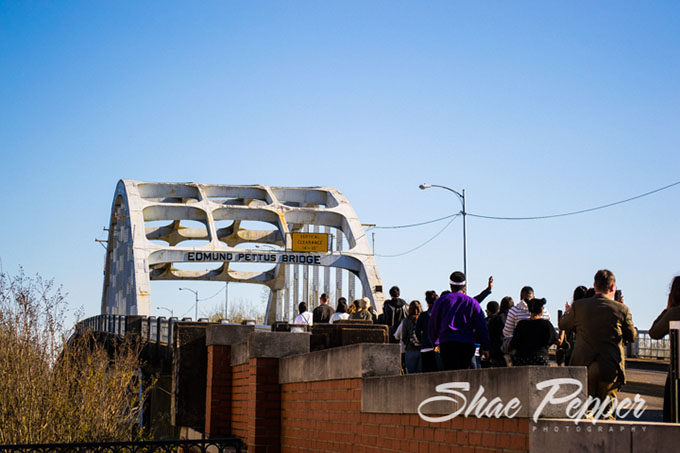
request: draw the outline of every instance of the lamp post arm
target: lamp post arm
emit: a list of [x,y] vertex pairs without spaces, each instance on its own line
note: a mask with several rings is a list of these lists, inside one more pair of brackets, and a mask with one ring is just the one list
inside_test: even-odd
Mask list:
[[427,184],[423,183],[418,187],[422,190],[432,187],[436,187],[444,189],[449,191],[455,194],[458,198],[461,204],[462,208],[461,214],[463,215],[463,264],[464,272],[467,279],[467,244],[466,221],[466,207],[465,190],[463,189],[462,193],[459,192],[449,187],[441,185],[435,184]]
[[189,291],[195,294],[195,316],[196,320],[198,319],[198,315],[197,310],[199,299],[199,295],[198,291],[193,290],[189,288],[185,288],[183,287],[178,289],[181,290],[179,291],[184,290]]
[[459,192],[453,189],[446,186],[434,184],[431,184],[431,187],[436,187],[444,189],[456,194],[463,207],[463,213],[465,213],[465,196]]

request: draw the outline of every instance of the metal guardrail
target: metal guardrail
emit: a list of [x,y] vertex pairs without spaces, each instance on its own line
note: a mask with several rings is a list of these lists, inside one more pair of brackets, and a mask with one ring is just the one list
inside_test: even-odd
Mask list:
[[106,452],[123,452],[127,453],[140,452],[148,453],[157,452],[231,452],[238,453],[247,451],[247,448],[241,439],[233,437],[231,438],[215,439],[181,440],[142,441],[134,442],[97,442],[75,443],[30,444],[12,445],[0,445],[0,452],[44,453],[51,452],[87,453]]
[[[154,317],[147,317],[135,318],[141,320],[141,335],[142,339],[148,342],[167,345],[171,343],[174,326],[178,319],[174,318]],[[124,336],[128,328],[127,323],[129,318],[125,315],[113,315],[105,314],[91,317],[80,322],[79,326],[92,329],[92,331],[108,333],[119,336]]]
[[657,340],[650,337],[647,330],[638,330],[638,341],[630,345],[629,348],[629,357],[634,357],[655,359],[668,360],[670,359],[670,341],[669,337]]
[[[191,322],[192,318],[184,318],[181,320],[175,317],[170,318],[150,316],[133,316],[121,315],[103,314],[91,317],[79,322],[77,327],[84,328],[89,328],[97,332],[104,332],[119,336],[124,336],[129,329],[128,323],[130,319],[141,322],[140,330],[142,339],[150,343],[155,343],[163,345],[168,345],[172,343],[173,333],[176,323],[182,321],[187,321]],[[271,326],[263,325],[258,325],[251,323],[258,330],[271,330]],[[206,318],[201,318],[196,322],[208,323],[212,323]],[[220,323],[227,323],[223,321]]]
[[[637,341],[626,346],[626,356],[632,358],[643,358],[665,360],[670,360],[670,341],[668,337],[658,340],[650,338],[647,330],[639,330]],[[180,322],[176,317],[171,318],[148,316],[150,317],[141,317],[141,338],[148,342],[166,345],[171,343],[175,323]],[[105,332],[120,336],[124,336],[127,329],[127,316],[105,314],[91,317],[81,321],[80,325],[90,328],[95,331]],[[270,330],[272,326],[254,325],[257,330]],[[198,322],[208,322],[207,319],[202,319]],[[181,321],[192,321],[189,317]]]
[[[79,322],[76,328],[89,328],[97,332],[104,332],[119,336],[124,336],[129,329],[127,324],[130,318],[134,318],[135,321],[141,321],[141,338],[147,342],[167,345],[172,342],[174,327],[177,322],[192,322],[191,318],[184,318],[181,320],[175,317],[170,318],[149,316],[133,316],[121,315],[103,314],[91,317]],[[248,323],[248,325],[253,325],[256,330],[264,330],[269,331],[273,328],[268,325],[261,325],[253,323]],[[207,318],[202,318],[197,321],[193,321],[209,324],[217,324],[209,321]],[[220,324],[231,324],[225,321],[221,321]]]

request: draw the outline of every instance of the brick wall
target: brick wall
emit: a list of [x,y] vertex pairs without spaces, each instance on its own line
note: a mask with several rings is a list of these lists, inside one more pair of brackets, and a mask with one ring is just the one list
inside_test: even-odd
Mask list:
[[510,419],[468,418],[458,417],[450,421],[436,424],[427,422],[412,414],[361,413],[362,378],[285,384],[281,386],[281,452],[313,452],[317,451],[338,452],[348,451],[365,452],[384,452],[401,451],[424,452],[448,452],[457,447],[457,451],[475,453],[500,451],[511,452],[528,452],[529,422],[527,418]]
[[207,357],[206,405],[205,422],[205,435],[208,437],[218,437],[229,436],[231,429],[232,391],[232,376],[230,346],[214,345],[209,345]]
[[[208,339],[206,369],[205,436],[234,435],[240,437],[247,445],[249,452],[382,452],[395,451],[432,452],[457,451],[474,453],[498,451],[519,453],[529,451],[531,434],[529,418],[542,398],[534,392],[536,383],[555,378],[571,377],[578,382],[585,382],[585,369],[566,367],[515,367],[506,369],[464,370],[401,376],[399,372],[399,347],[391,344],[361,344],[309,353],[308,336],[298,343],[281,346],[285,341],[298,341],[293,334],[274,332],[252,332],[245,343],[215,344],[219,338]],[[481,418],[460,416],[443,423],[427,423],[416,414],[419,403],[435,394],[435,388],[445,382],[467,382],[471,389],[486,389],[484,396],[506,402],[517,396],[521,402],[516,418]],[[427,413],[442,415],[450,412],[450,403],[430,402]],[[553,418],[564,410],[557,405],[552,405],[541,413]],[[537,441],[534,450],[542,451],[547,442]],[[392,398],[394,394],[404,395],[402,399]],[[574,389],[562,389],[567,393]]]
[[254,437],[254,424],[250,423],[254,418],[253,406],[250,402],[251,383],[250,372],[250,363],[248,362],[232,367],[232,380],[231,433],[241,438],[250,446]]
[[255,382],[255,387],[251,396],[251,402],[254,406],[253,410],[255,426],[254,442],[249,444],[249,451],[270,453],[280,451],[281,407],[281,399],[280,386],[278,382],[279,372],[279,360],[275,358],[255,358],[250,360],[251,382]]
[[249,452],[258,452],[271,453],[280,451],[281,405],[280,385],[278,383],[278,359],[272,358],[251,358],[248,362],[232,367],[231,433],[241,438],[247,443]]

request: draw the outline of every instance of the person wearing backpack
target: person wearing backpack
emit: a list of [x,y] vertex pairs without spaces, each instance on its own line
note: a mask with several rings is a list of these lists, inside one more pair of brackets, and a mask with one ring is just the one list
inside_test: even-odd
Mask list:
[[399,297],[400,291],[397,286],[393,286],[389,291],[391,298],[384,303],[383,308],[383,323],[388,326],[389,332],[389,341],[392,343],[398,343],[398,340],[394,336],[396,329],[407,316],[407,303]]

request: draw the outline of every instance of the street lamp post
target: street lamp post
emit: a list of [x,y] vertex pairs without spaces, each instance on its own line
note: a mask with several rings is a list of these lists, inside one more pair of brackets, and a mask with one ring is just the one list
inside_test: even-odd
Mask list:
[[189,291],[195,294],[195,316],[194,321],[197,321],[198,319],[198,312],[197,310],[199,298],[198,292],[189,288],[179,288],[180,291],[183,290]]
[[467,272],[467,250],[466,227],[466,208],[465,189],[462,190],[462,194],[459,192],[446,186],[439,185],[433,184],[424,184],[419,185],[420,190],[424,190],[432,187],[436,187],[444,189],[454,193],[458,198],[461,203],[462,207],[461,213],[463,217],[463,251],[464,271],[463,271],[468,279]]
[[174,317],[174,311],[171,309],[164,307],[159,306],[158,305],[157,310],[164,310],[170,312],[171,316],[171,318]]
[[225,292],[224,319],[228,321],[228,281],[225,281]]

